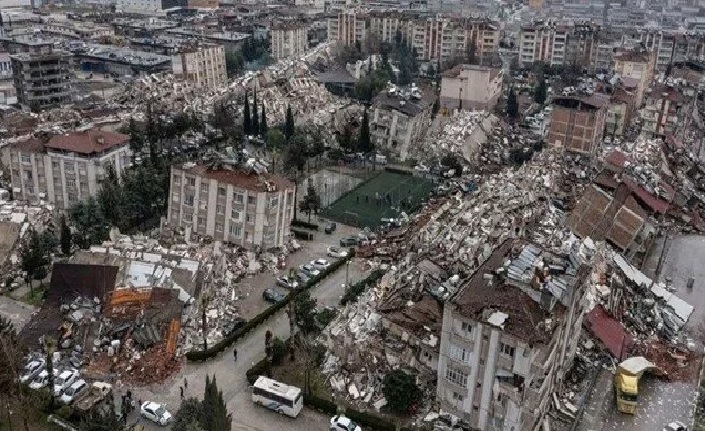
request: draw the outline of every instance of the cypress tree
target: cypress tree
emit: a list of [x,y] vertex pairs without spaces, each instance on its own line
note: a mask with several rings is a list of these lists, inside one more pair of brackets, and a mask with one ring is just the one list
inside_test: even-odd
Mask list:
[[247,94],[246,93],[245,98],[243,114],[243,131],[245,135],[251,135],[252,128],[251,127],[251,120],[249,102]]
[[284,134],[287,140],[291,139],[295,132],[294,118],[292,112],[290,105],[288,105],[287,108],[285,122],[284,130]]
[[265,112],[265,108],[264,103],[262,103],[261,114],[261,120],[259,125],[260,131],[260,135],[265,139],[268,131],[268,126]]
[[257,104],[257,96],[256,91],[253,96],[253,102],[252,113],[251,120],[252,118],[251,127],[251,134],[256,136],[259,135],[259,110]]

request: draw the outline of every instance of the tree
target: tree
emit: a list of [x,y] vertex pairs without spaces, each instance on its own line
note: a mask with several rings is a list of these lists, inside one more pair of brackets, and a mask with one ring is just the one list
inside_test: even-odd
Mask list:
[[476,37],[474,33],[473,34],[467,46],[467,51],[466,53],[467,55],[466,59],[467,63],[471,65],[476,64],[477,60],[476,55]]
[[50,392],[50,402],[49,407],[53,408],[55,401],[55,397],[53,389],[54,387],[54,379],[53,358],[53,354],[56,348],[56,344],[53,338],[47,335],[43,336],[43,345],[46,357],[45,358],[48,382],[47,386]]
[[303,171],[306,164],[308,149],[306,138],[300,134],[296,134],[291,139],[286,149],[285,158],[285,163],[290,169],[296,173]]
[[259,131],[262,138],[266,138],[267,136],[268,130],[267,117],[266,119],[265,106],[263,101],[261,111],[261,117],[259,125]]
[[271,352],[271,363],[274,365],[281,365],[286,357],[287,350],[288,350],[285,342],[279,338],[275,337],[272,342]]
[[508,117],[513,121],[517,119],[519,114],[519,108],[516,94],[513,88],[510,88],[508,95],[507,100],[506,112]]
[[244,57],[240,51],[231,52],[227,52],[225,58],[226,72],[229,78],[231,78],[243,71],[245,65],[245,61]]
[[294,301],[294,318],[296,325],[303,335],[309,335],[318,330],[316,320],[316,307],[317,303],[315,299],[311,298],[310,293],[306,291],[299,292]]
[[22,249],[20,257],[21,261],[21,269],[27,273],[26,279],[31,291],[32,287],[32,280],[43,278],[42,275],[46,275],[44,267],[49,264],[48,253],[45,242],[40,234],[36,231],[32,229],[29,233],[29,239]]
[[357,150],[365,154],[370,153],[374,151],[374,146],[372,143],[370,135],[369,119],[368,115],[367,110],[365,110],[360,128],[358,137],[357,142]]
[[401,369],[397,369],[386,374],[383,381],[383,386],[382,390],[384,395],[388,402],[387,406],[393,411],[399,413],[406,413],[423,398],[423,393],[416,383],[414,376],[408,374]]
[[281,148],[286,140],[284,134],[278,129],[272,129],[267,132],[266,137],[266,142],[268,146],[272,149]]
[[194,423],[202,428],[200,424],[203,420],[203,407],[201,401],[195,398],[189,398],[183,401],[182,400],[180,407],[174,415],[174,419],[172,425],[172,431],[187,431],[192,424]]
[[229,133],[232,128],[233,124],[233,119],[228,108],[227,104],[221,100],[214,103],[213,110],[213,127],[216,129],[221,131],[224,135]]
[[110,164],[107,169],[106,175],[101,185],[101,188],[97,198],[100,210],[105,217],[107,222],[111,225],[119,226],[120,221],[125,217],[121,213],[124,206],[123,197],[124,199],[123,191],[116,172],[112,164]]
[[[79,241],[78,245],[82,248],[87,248],[92,244],[99,244],[103,241],[108,238],[108,228],[105,218],[99,205],[95,198],[92,196],[75,204],[70,210],[70,218],[76,228]],[[153,177],[138,186],[148,188],[154,181]],[[131,178],[128,175],[127,179]]]
[[69,255],[71,251],[72,242],[71,239],[71,231],[66,221],[66,217],[62,215],[61,220],[60,234],[61,250],[62,254]]
[[206,375],[206,382],[204,394],[204,398],[202,403],[203,413],[203,418],[200,423],[204,431],[231,431],[232,416],[227,412],[227,408],[224,401],[222,392],[218,389],[215,376],[211,379]]
[[82,419],[78,427],[78,431],[121,431],[125,430],[124,423],[117,415],[114,409],[106,409],[104,410],[92,409],[87,416]]
[[434,101],[434,102],[432,106],[432,118],[435,118],[437,115],[440,109],[440,104],[439,100],[441,100],[437,97]]
[[346,125],[343,129],[342,133],[338,134],[337,138],[339,146],[345,153],[351,153],[355,152],[356,147],[355,142],[352,136],[354,132],[350,126]]
[[252,128],[249,101],[246,93],[245,98],[243,112],[243,131],[245,135],[252,135]]
[[455,171],[454,176],[458,177],[462,175],[462,171],[463,167],[456,156],[452,154],[448,154],[442,158],[440,162],[442,166],[446,167]]
[[257,101],[257,94],[255,91],[253,97],[253,102],[251,120],[251,134],[256,136],[260,134],[259,125],[259,113]]
[[547,96],[547,87],[544,75],[542,72],[534,92],[534,101],[538,104],[543,105],[546,100]]
[[284,135],[288,141],[294,136],[295,132],[295,123],[290,104],[289,106],[288,104],[286,113],[284,129]]
[[131,117],[129,121],[128,128],[128,135],[130,136],[130,140],[129,144],[133,154],[132,153],[133,160],[136,155],[141,152],[144,146],[144,136],[142,131],[137,125],[133,117]]
[[308,185],[307,193],[300,204],[300,210],[306,212],[308,216],[308,222],[311,223],[311,214],[316,213],[320,210],[321,206],[321,202],[320,197],[317,193],[311,181]]

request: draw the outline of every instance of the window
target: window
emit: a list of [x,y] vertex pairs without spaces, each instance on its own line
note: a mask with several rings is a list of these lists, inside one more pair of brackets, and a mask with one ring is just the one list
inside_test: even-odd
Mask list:
[[33,181],[33,174],[31,170],[25,170],[24,173],[25,180],[31,181],[32,179]]
[[21,157],[22,162],[25,163],[30,163],[31,159],[29,155],[25,154],[22,154]]
[[173,195],[173,199],[172,197],[173,202],[178,203],[180,200],[180,196],[178,192],[174,192]]
[[231,224],[229,228],[230,234],[231,234],[238,237],[242,236],[242,228],[243,227],[232,224]]
[[255,204],[256,200],[257,199],[253,196],[248,196],[247,202],[250,206],[251,205]]
[[278,206],[278,197],[275,197],[270,200],[270,206],[274,207]]
[[221,197],[225,197],[226,195],[226,191],[225,187],[218,187],[218,196]]
[[252,223],[252,216],[249,214],[247,214],[246,217],[246,222],[248,223]]
[[469,349],[452,344],[450,346],[450,355],[452,359],[465,363],[470,363],[472,353]]
[[224,214],[225,210],[225,205],[219,204],[216,206],[216,210],[217,214]]
[[186,177],[186,184],[189,186],[195,186],[196,180],[195,182],[195,178],[191,177]]
[[64,167],[65,171],[69,172],[73,172],[74,170],[74,166],[73,162],[64,162]]
[[455,392],[453,392],[452,396],[453,400],[458,401],[463,401],[464,397],[463,398],[462,394]]
[[514,347],[504,343],[500,343],[500,353],[508,356],[513,358],[514,357],[515,349]]
[[472,335],[473,327],[471,323],[466,322],[462,322],[461,325],[461,335],[466,337],[470,337]]
[[77,200],[77,195],[74,193],[68,193],[68,201],[71,202],[76,202]]
[[223,232],[223,229],[224,227],[222,223],[216,223],[215,227],[215,231],[218,232]]
[[468,374],[460,370],[455,369],[449,366],[448,366],[446,370],[446,379],[451,382],[465,388],[467,386]]
[[242,193],[234,193],[233,196],[233,200],[235,203],[242,204],[244,199],[244,197]]
[[184,200],[184,204],[188,206],[193,206],[194,204],[194,196],[192,195],[185,195]]
[[209,186],[207,185],[209,184],[201,184],[201,185],[200,189],[201,193],[208,193]]
[[175,175],[173,178],[173,181],[175,185],[180,185],[181,181],[181,180],[180,176]]
[[205,218],[201,217],[198,217],[198,226],[200,227],[204,227],[206,223]]
[[67,179],[66,182],[66,186],[70,188],[74,188],[76,185],[75,179]]
[[240,212],[234,209],[231,212],[231,218],[235,220],[240,220],[241,214]]

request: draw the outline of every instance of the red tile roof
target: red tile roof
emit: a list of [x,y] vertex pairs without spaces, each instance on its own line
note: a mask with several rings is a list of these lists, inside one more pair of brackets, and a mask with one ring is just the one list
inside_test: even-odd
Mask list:
[[667,202],[650,193],[632,179],[624,176],[623,181],[634,195],[645,205],[655,212],[665,214],[671,205]]
[[50,149],[62,150],[67,151],[84,154],[88,154],[99,153],[120,145],[127,144],[129,140],[129,136],[114,132],[97,129],[93,129],[83,132],[72,132],[60,135],[55,135],[47,142],[46,147]]
[[618,150],[614,150],[605,158],[605,162],[609,164],[619,168],[623,168],[629,160],[627,156],[622,152]]
[[603,343],[613,356],[620,360],[629,353],[629,348],[632,342],[632,338],[626,331],[621,323],[607,314],[608,313],[599,305],[586,314],[584,323],[588,330]]

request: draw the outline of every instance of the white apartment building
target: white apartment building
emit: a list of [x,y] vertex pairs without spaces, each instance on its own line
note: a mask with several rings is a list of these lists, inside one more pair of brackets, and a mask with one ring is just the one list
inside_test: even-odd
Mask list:
[[200,44],[185,48],[180,52],[172,57],[172,68],[175,76],[191,82],[198,88],[209,89],[213,89],[227,85],[227,74],[225,62],[225,50],[222,45],[208,44]]
[[339,12],[337,16],[328,19],[328,41],[333,42],[338,42],[345,45],[351,45],[358,41],[362,41],[367,37],[368,29],[368,13],[351,10]]
[[186,6],[186,0],[116,0],[115,5],[116,12],[121,13],[125,13],[155,16],[166,16],[169,9],[173,8]]
[[283,22],[273,25],[270,31],[270,52],[273,59],[278,60],[287,58],[298,57],[304,54],[308,48],[308,26],[302,23],[292,22]]
[[567,63],[566,52],[566,47],[568,42],[569,28],[565,26],[558,26],[551,24],[534,24],[536,25],[522,26],[519,38],[519,65],[522,67],[528,67],[537,62],[541,62],[553,66],[561,66]]
[[170,196],[168,205],[167,222],[169,226],[185,228],[188,235],[211,236],[214,240],[228,241],[249,249],[259,247],[265,250],[284,246],[290,238],[290,226],[294,213],[295,185],[284,178],[269,174],[260,174],[244,171],[240,167],[223,164],[219,166],[208,166],[191,163],[172,167],[171,174]]
[[441,83],[440,106],[447,110],[459,109],[474,110],[486,110],[491,111],[495,106],[502,92],[503,70],[499,68],[493,68],[485,66],[469,65],[463,65],[457,66],[443,74]]
[[13,75],[12,70],[12,63],[10,55],[8,52],[0,52],[0,79],[12,79]]
[[543,429],[543,419],[551,406],[553,392],[560,392],[564,378],[572,365],[579,340],[584,312],[585,285],[590,272],[589,262],[594,252],[576,241],[569,259],[543,251],[536,245],[518,240],[508,239],[492,253],[444,307],[437,381],[437,399],[442,410],[450,413],[469,423],[471,428],[487,431],[537,431]]
[[51,137],[46,143],[34,137],[11,144],[3,150],[3,160],[10,169],[13,192],[15,199],[33,202],[46,201],[53,203],[60,209],[67,209],[80,200],[96,195],[100,188],[100,182],[111,165],[118,175],[131,164],[131,151],[129,147],[129,136],[118,133],[96,129],[81,132],[72,132]]
[[376,145],[377,150],[390,155],[402,161],[406,160],[411,145],[419,140],[430,123],[431,105],[428,100],[424,100],[419,90],[414,90],[414,93],[398,94],[391,95],[385,90],[375,97],[370,118],[370,137]]

